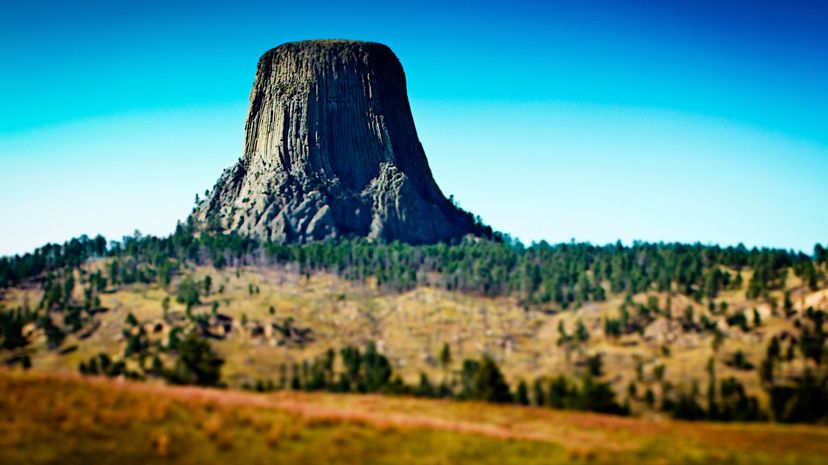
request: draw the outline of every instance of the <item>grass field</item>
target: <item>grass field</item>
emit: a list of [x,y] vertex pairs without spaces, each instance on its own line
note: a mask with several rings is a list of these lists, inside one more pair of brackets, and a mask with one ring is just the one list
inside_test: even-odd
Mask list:
[[657,421],[523,407],[392,397],[283,392],[264,394],[185,387],[170,387],[97,378],[83,378],[73,373],[0,370],[0,463],[28,464],[233,463],[300,463],[455,464],[459,463],[528,464],[586,463],[609,464],[822,464],[828,456],[828,428],[821,426],[782,426],[770,424],[721,424]]

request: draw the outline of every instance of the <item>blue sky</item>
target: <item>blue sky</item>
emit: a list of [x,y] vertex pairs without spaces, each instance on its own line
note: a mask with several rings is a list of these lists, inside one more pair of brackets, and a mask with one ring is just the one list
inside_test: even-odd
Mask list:
[[285,41],[318,38],[350,38],[384,42],[396,52],[405,68],[415,121],[433,171],[442,189],[494,227],[526,241],[675,241],[776,246],[810,251],[815,242],[828,242],[828,27],[828,7],[816,2],[678,1],[670,2],[417,2],[404,6],[390,2],[208,2],[167,4],[163,2],[17,2],[0,6],[0,225],[0,254],[16,253],[85,233],[117,238],[135,230],[166,235],[190,210],[195,194],[211,187],[221,171],[240,156],[247,99],[259,55]]

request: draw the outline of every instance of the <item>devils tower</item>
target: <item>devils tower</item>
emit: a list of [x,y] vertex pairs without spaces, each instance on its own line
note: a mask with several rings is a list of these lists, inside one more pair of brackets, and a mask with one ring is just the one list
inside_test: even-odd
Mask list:
[[258,63],[246,124],[243,153],[239,161],[222,174],[209,196],[196,208],[195,220],[212,228],[242,233],[273,241],[303,242],[341,237],[365,237],[372,240],[423,243],[455,240],[468,234],[481,235],[487,230],[476,224],[472,215],[457,208],[443,195],[432,176],[422,145],[419,141],[409,105],[404,72],[395,54],[385,45],[369,42],[329,40],[286,43],[263,54]]

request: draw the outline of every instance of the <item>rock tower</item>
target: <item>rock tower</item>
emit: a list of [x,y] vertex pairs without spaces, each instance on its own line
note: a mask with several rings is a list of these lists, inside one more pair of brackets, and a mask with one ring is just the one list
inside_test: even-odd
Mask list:
[[289,242],[300,242],[359,236],[379,241],[399,240],[410,243],[430,243],[455,240],[468,234],[483,235],[491,231],[476,224],[472,215],[461,210],[444,197],[433,178],[415,128],[407,96],[405,77],[400,61],[388,47],[378,43],[336,40],[289,42],[266,52],[259,60],[246,122],[244,148],[240,160],[222,174],[209,196],[198,205],[194,215],[199,223],[218,229],[252,235],[262,239]]

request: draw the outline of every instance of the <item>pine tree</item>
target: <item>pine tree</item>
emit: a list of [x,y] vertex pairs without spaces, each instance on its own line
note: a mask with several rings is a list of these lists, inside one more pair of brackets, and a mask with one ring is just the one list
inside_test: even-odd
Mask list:
[[515,402],[520,405],[529,405],[530,401],[529,402],[528,386],[526,382],[521,379],[518,384],[517,389],[515,395]]
[[452,357],[450,347],[448,343],[444,343],[441,350],[439,358],[441,366],[446,370],[450,367],[452,361]]

